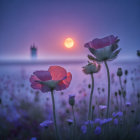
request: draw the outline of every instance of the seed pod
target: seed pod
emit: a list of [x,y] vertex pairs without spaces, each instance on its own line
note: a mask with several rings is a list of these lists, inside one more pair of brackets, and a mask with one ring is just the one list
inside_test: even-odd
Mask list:
[[116,98],[118,93],[116,92],[115,92],[115,93]]
[[126,95],[126,91],[123,91],[123,96],[125,99]]
[[125,70],[125,75],[128,75],[128,70]]
[[137,56],[139,56],[140,58],[140,50],[137,50]]
[[122,76],[123,72],[122,73],[122,68],[118,68],[117,72],[117,76],[120,76],[118,77]]
[[91,84],[88,84],[88,88],[91,88]]
[[127,79],[125,79],[124,82],[125,85],[127,83]]
[[95,108],[95,106],[92,106],[92,110],[96,109]]
[[119,94],[121,97],[121,90],[119,90]]
[[137,93],[137,97],[140,98],[140,93]]

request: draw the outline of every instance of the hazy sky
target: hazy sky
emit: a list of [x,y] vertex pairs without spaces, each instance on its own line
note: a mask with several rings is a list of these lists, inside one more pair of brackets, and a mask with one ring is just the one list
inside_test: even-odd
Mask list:
[[[63,57],[70,57],[85,58],[89,50],[83,47],[84,43],[91,40],[95,38],[100,38],[111,34],[119,36],[120,40],[121,40],[119,44],[123,51],[120,53],[120,57],[136,57],[136,50],[140,48],[140,0],[0,0],[0,59],[20,58],[30,58],[30,45],[34,43],[38,46],[38,52],[39,58],[45,58],[52,57],[50,58]],[[63,42],[66,37],[72,37],[76,43],[74,48],[70,49],[64,48]]]

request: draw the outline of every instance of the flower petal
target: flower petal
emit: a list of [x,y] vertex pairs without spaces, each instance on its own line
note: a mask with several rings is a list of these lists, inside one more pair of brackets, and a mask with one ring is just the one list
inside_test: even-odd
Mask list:
[[42,85],[41,91],[44,93],[52,90],[46,85]]
[[53,80],[63,80],[67,75],[67,73],[65,69],[59,66],[50,66],[48,71],[51,73],[52,79]]
[[114,44],[111,46],[111,50],[112,52],[118,49],[119,45],[118,47],[118,44]]
[[[91,48],[98,49],[103,48],[107,46],[109,46],[117,42],[118,39],[119,38],[112,35],[99,39],[97,38],[93,40],[90,42],[89,41],[89,45]],[[88,45],[86,45],[84,46],[89,48]]]
[[96,50],[93,48],[89,48],[89,50],[94,56],[96,54]]
[[41,70],[42,71],[35,71],[33,74],[37,76],[41,81],[45,81],[50,80],[52,79],[51,75],[49,71],[45,71]]
[[88,58],[93,61],[97,61],[98,60],[94,57],[90,55],[88,55]]
[[115,59],[117,57],[121,50],[121,47],[118,51],[117,49],[114,53],[113,52],[109,59],[110,61]]
[[89,48],[90,48],[90,47],[89,43],[85,43],[84,47]]
[[108,59],[108,57],[109,59],[112,53],[111,48],[111,46],[106,46],[108,47],[97,49],[99,50],[95,50],[94,55],[96,58],[97,59],[103,61]]
[[57,91],[62,90],[68,87],[69,87],[70,81],[71,83],[72,75],[69,71],[67,74],[67,75],[66,79],[63,80],[59,82],[57,87],[56,88]]
[[42,85],[41,84],[37,82],[39,80],[37,76],[33,75],[32,74],[30,78],[31,86],[33,89],[40,89],[41,91]]

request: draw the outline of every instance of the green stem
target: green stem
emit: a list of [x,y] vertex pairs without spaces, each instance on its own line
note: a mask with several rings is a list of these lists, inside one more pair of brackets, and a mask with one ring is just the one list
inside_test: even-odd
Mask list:
[[108,118],[109,117],[109,113],[110,101],[110,74],[108,66],[106,61],[104,61],[104,63],[106,67],[108,80],[108,97],[107,108],[107,112],[106,117]]
[[119,75],[119,79],[121,90],[121,91],[123,95],[123,88],[121,78]]
[[92,107],[91,116],[91,120],[93,120],[93,116],[94,110]]
[[73,106],[72,105],[72,110],[74,122],[75,127],[76,126],[76,122],[74,110]]
[[91,90],[90,97],[89,101],[90,99],[89,106],[88,119],[89,120],[91,120],[91,111],[92,99],[94,87],[94,78],[92,73],[91,75],[92,85]]
[[58,132],[56,119],[55,106],[55,102],[54,97],[53,90],[51,90],[51,94],[53,107],[53,115],[55,128],[56,135],[56,139],[60,140],[59,139],[59,137]]
[[121,90],[121,95],[123,95],[124,103],[125,106],[126,100],[124,94],[124,89],[122,85],[122,81],[120,76],[119,75],[119,79]]
[[120,109],[122,112],[122,96],[120,94]]
[[117,107],[119,107],[118,98],[116,95],[116,101]]
[[73,105],[72,107],[72,111],[74,123],[73,128],[73,140],[75,139],[75,134],[76,122],[74,110]]

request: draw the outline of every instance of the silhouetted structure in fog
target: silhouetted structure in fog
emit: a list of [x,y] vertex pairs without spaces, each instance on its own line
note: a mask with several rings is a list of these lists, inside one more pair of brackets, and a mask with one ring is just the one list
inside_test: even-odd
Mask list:
[[37,48],[34,44],[32,45],[31,45],[30,49],[31,53],[31,57],[32,59],[36,59],[37,57]]

